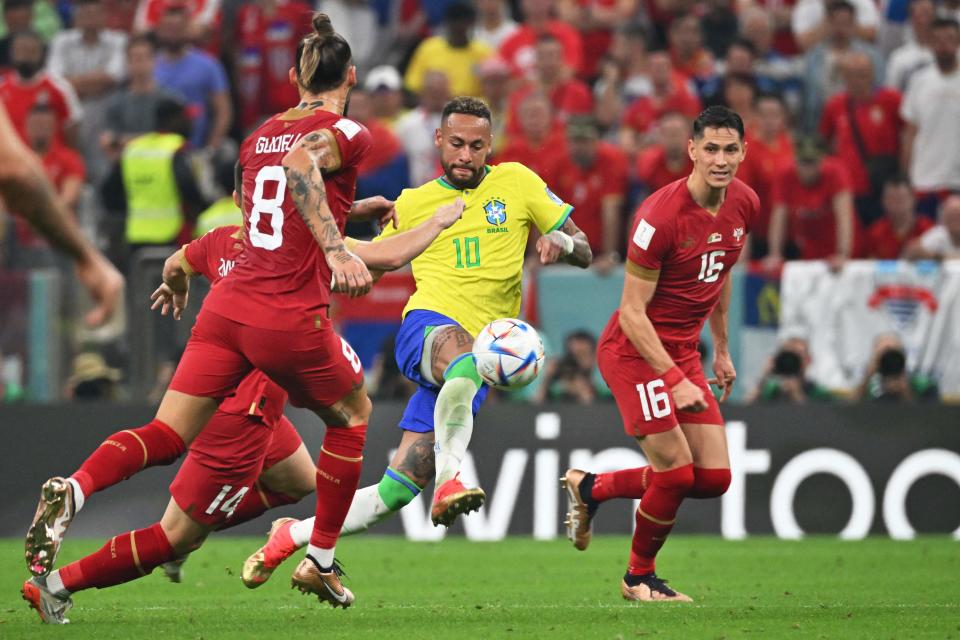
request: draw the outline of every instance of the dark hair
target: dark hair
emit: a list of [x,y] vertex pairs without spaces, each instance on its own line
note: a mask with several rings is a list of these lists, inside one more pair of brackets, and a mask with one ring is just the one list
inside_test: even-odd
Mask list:
[[295,69],[298,82],[303,89],[314,94],[333,89],[340,86],[344,82],[352,60],[352,53],[349,45],[344,38],[335,32],[328,14],[318,12],[313,14],[312,23],[314,32],[301,40],[298,46],[295,62]]
[[573,340],[584,340],[595,346],[597,343],[597,339],[591,331],[582,328],[573,331],[566,335],[563,342],[567,343]]
[[750,73],[741,73],[727,73],[723,78],[724,87],[731,82],[738,82],[742,84],[750,86],[753,91],[757,92],[757,84],[755,76]]
[[444,105],[441,117],[441,124],[445,123],[448,118],[451,114],[460,114],[469,115],[485,119],[492,124],[492,117],[491,112],[487,104],[482,100],[477,98],[466,96],[459,96],[452,99]]
[[646,45],[649,45],[649,35],[647,29],[641,24],[635,22],[631,22],[619,26],[616,30],[620,34],[631,39],[638,39],[643,40]]
[[31,107],[27,115],[38,114],[54,114],[54,111],[48,100],[37,100]]
[[477,12],[472,3],[461,1],[456,1],[448,5],[444,13],[444,22],[468,21],[472,22],[476,20],[477,16]]
[[4,12],[15,9],[24,8],[33,8],[34,0],[5,0],[3,7]]
[[693,122],[693,137],[695,140],[703,137],[705,129],[710,128],[715,128],[720,129],[727,128],[735,130],[738,134],[741,141],[744,139],[744,127],[742,119],[737,113],[725,106],[716,105],[708,107],[701,112]]
[[560,42],[557,36],[550,32],[545,32],[538,35],[536,39],[536,44],[538,45],[544,43],[556,42]]
[[897,171],[885,177],[883,181],[883,188],[905,186],[903,187],[911,188],[911,184],[908,176],[901,172]]
[[754,105],[758,105],[762,100],[773,100],[779,103],[782,108],[786,109],[786,102],[781,94],[773,91],[764,91],[762,92],[758,92],[754,100]]
[[745,49],[750,53],[752,57],[756,58],[757,54],[757,50],[755,44],[750,40],[742,36],[734,39],[730,44],[728,48],[737,47]]
[[189,136],[190,123],[186,115],[186,105],[178,99],[167,97],[158,101],[155,110],[155,130],[160,131],[179,133],[185,137]]
[[127,42],[126,49],[127,53],[134,47],[140,45],[148,45],[152,50],[156,50],[157,46],[156,39],[152,32],[145,32],[139,34],[131,35]]
[[951,28],[956,30],[960,30],[960,22],[955,19],[947,17],[938,17],[932,22],[931,29]]
[[826,11],[827,15],[831,16],[839,11],[847,11],[856,17],[856,9],[854,5],[847,0],[832,0],[827,4]]

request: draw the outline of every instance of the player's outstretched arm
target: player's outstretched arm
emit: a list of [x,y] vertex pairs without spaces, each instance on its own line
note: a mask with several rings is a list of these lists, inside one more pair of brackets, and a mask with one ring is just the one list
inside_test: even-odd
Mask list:
[[333,171],[340,166],[340,154],[334,136],[327,130],[313,132],[304,136],[294,148],[284,156],[282,163],[291,197],[304,222],[323,251],[333,275],[333,290],[347,292],[352,297],[366,294],[372,285],[373,280],[367,268],[359,258],[348,250],[330,209],[321,171]]
[[366,242],[354,241],[350,243],[350,249],[359,256],[370,269],[380,271],[389,271],[397,269],[410,262],[424,251],[442,231],[448,228],[461,218],[465,205],[463,199],[457,198],[454,202],[439,207],[432,217],[412,229],[383,239],[377,242]]
[[58,198],[37,157],[21,142],[4,108],[0,105],[0,195],[8,208],[25,218],[41,235],[74,260],[78,277],[97,304],[84,319],[89,326],[97,326],[109,320],[119,303],[124,285],[123,277],[113,266],[83,235],[75,221]]
[[714,357],[713,366],[713,372],[715,377],[707,382],[719,385],[723,391],[719,402],[723,402],[729,397],[736,379],[736,371],[728,350],[728,313],[732,289],[732,278],[726,277],[719,300],[709,318],[709,326],[713,342]]
[[569,264],[583,268],[588,268],[592,260],[592,252],[586,235],[568,218],[560,229],[550,232],[537,240],[536,247],[542,264],[551,264],[561,259]]
[[626,270],[623,292],[620,307],[619,324],[638,352],[662,378],[663,382],[671,389],[678,409],[693,411],[701,411],[707,408],[703,390],[688,380],[666,351],[647,315],[646,309],[656,290],[656,279],[650,278],[648,272],[641,273],[641,268],[628,260]]
[[377,219],[381,229],[392,223],[393,227],[397,229],[398,223],[398,217],[394,201],[388,199],[382,196],[371,196],[354,202],[350,209],[349,218],[353,220],[361,221]]
[[162,274],[162,283],[151,295],[152,304],[151,310],[160,309],[162,315],[167,315],[172,311],[174,320],[180,320],[188,301],[189,279],[194,273],[185,258],[183,247],[169,257],[165,261]]

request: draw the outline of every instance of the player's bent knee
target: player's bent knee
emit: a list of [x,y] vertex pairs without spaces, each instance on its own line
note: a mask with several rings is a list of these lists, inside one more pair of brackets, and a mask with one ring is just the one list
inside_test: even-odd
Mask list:
[[687,495],[693,488],[695,481],[695,476],[693,464],[686,464],[664,471],[654,471],[652,474],[651,484],[656,486],[664,490],[683,495]]
[[721,496],[726,493],[733,477],[729,468],[694,468],[694,483],[689,495],[696,498],[713,498]]

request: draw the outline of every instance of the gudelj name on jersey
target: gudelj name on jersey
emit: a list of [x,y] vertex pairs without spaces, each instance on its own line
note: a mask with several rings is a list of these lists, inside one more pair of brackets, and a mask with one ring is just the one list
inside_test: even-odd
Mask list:
[[268,137],[258,137],[254,152],[258,154],[288,152],[293,146],[303,135],[299,133],[297,134],[285,134],[280,136]]

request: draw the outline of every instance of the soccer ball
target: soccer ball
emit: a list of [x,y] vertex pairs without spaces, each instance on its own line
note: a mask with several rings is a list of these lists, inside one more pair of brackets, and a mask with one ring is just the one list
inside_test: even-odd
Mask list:
[[481,330],[474,343],[473,348],[477,370],[486,383],[497,388],[519,388],[527,385],[536,378],[544,362],[544,349],[542,341],[536,330],[530,325],[520,320],[509,318],[502,318],[489,323]]

